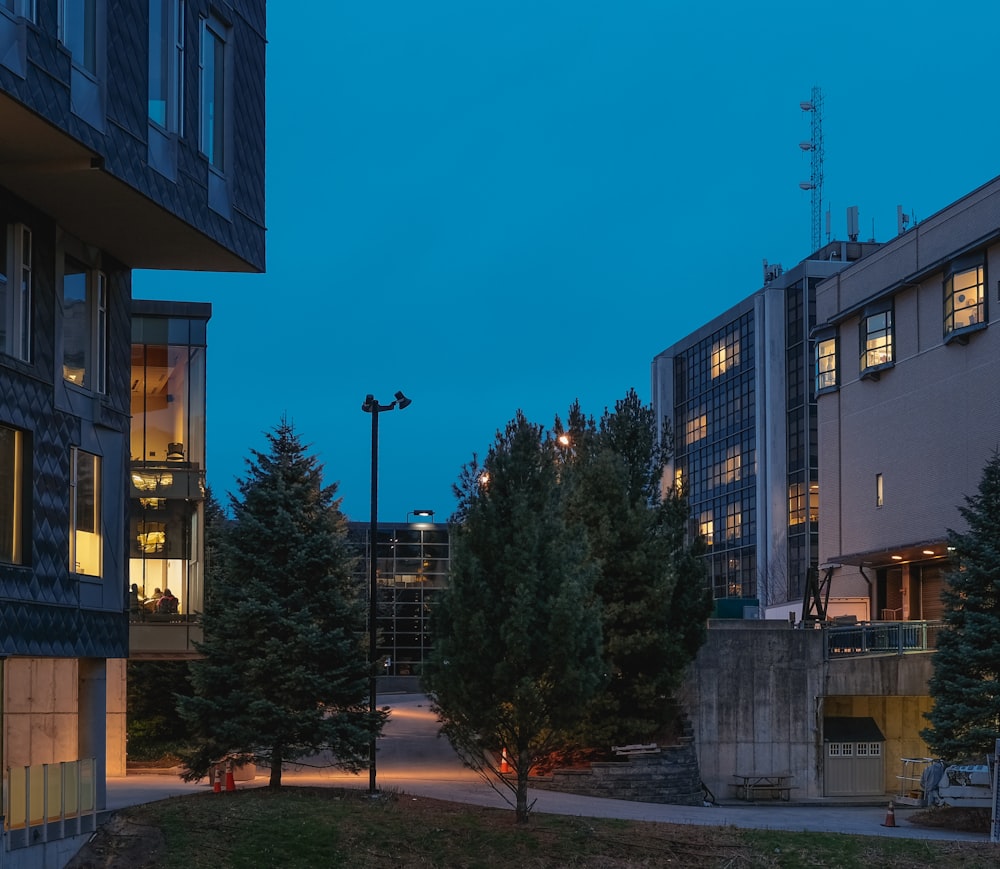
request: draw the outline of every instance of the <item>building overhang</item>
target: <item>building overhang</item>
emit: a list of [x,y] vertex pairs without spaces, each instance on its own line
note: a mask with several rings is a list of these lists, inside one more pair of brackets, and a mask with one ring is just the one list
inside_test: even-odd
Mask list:
[[260,272],[258,268],[106,170],[102,156],[48,122],[0,90],[0,185],[54,219],[58,225],[87,244],[96,246],[130,268],[238,272]]
[[825,564],[821,565],[821,570],[844,565],[863,567],[880,568],[918,562],[922,563],[946,560],[951,554],[948,548],[947,541],[943,539],[907,543],[897,546],[857,553],[842,554],[830,558]]

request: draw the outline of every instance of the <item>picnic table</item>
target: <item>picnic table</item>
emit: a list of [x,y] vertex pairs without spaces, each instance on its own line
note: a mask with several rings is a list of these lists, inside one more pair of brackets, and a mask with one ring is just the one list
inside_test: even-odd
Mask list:
[[766,795],[773,799],[790,800],[791,783],[793,776],[787,773],[770,773],[766,774],[756,773],[738,773],[733,776],[737,797],[752,802],[757,795]]

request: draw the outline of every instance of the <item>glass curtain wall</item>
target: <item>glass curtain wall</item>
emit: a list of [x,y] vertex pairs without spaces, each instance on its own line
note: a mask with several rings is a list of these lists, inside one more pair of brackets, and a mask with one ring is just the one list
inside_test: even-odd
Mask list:
[[[377,657],[382,663],[380,674],[405,676],[419,675],[431,648],[430,616],[436,600],[446,586],[450,561],[448,527],[428,523],[389,525],[379,523],[376,565],[378,592],[376,625],[378,633]],[[370,527],[357,523],[351,523],[351,536],[363,553],[356,567],[356,579],[367,595],[369,576],[368,560]]]
[[206,320],[177,317],[134,316],[131,376],[131,478],[129,560],[132,620],[142,621],[184,621],[199,614],[203,605],[202,546],[201,533],[205,487],[205,349]]
[[757,591],[756,560],[756,472],[754,336],[753,315],[749,312],[680,354],[675,361],[675,452],[674,461],[676,478],[688,499],[698,532],[705,537],[709,581],[715,598],[755,598]]

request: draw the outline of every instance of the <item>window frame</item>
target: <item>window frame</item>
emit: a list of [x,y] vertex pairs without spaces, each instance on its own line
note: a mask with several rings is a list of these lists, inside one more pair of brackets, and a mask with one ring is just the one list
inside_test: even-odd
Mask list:
[[[147,101],[147,113],[149,121],[170,133],[182,136],[184,128],[184,75],[186,48],[185,30],[186,0],[149,0],[149,47]],[[153,112],[154,98],[153,87],[155,67],[160,75],[162,92],[155,96],[163,96],[163,115],[162,120]]]
[[[70,52],[74,65],[96,79],[98,75],[100,48],[99,22],[101,17],[100,12],[100,0],[58,0],[58,25],[59,41]],[[78,28],[76,18],[77,14],[81,20]]]
[[[107,394],[107,381],[109,334],[109,287],[106,274],[102,270],[89,267],[71,254],[65,254],[63,258],[62,280],[63,286],[61,299],[63,327],[62,344],[63,380],[85,390],[101,395]],[[83,310],[86,323],[80,334],[84,338],[82,378],[79,382],[67,375],[67,323],[71,322],[67,314],[68,306],[66,292],[67,262],[73,262],[75,269],[72,274],[83,274],[84,299]]]
[[[226,174],[230,158],[229,133],[231,129],[230,60],[230,29],[225,22],[214,16],[201,18],[199,56],[199,151],[208,161],[210,167],[222,174]],[[209,50],[212,49],[212,64],[208,64]],[[206,99],[210,88],[212,99]]]
[[[959,259],[951,263],[944,276],[942,289],[943,301],[943,335],[946,344],[955,341],[964,343],[968,337],[969,333],[986,328],[988,320],[988,300],[986,265],[984,255],[979,254]],[[963,304],[961,310],[966,317],[972,312],[972,320],[962,325],[956,325],[956,316],[958,312],[955,306],[955,296],[961,293],[976,291],[976,297],[973,304]],[[956,278],[976,272],[975,283],[955,289]]]
[[2,228],[4,245],[0,247],[0,256],[4,257],[4,262],[0,264],[0,279],[7,287],[0,302],[0,323],[5,324],[4,339],[0,347],[0,353],[25,362],[31,362],[33,349],[33,320],[32,237],[31,230],[24,224],[16,223]]
[[[893,299],[867,307],[862,313],[859,323],[859,352],[860,372],[862,379],[868,378],[877,380],[881,371],[894,367],[895,363],[895,332]],[[881,325],[877,322],[881,319]]]
[[[103,577],[103,550],[102,461],[101,456],[72,445],[70,457],[69,494],[69,554],[68,565],[71,574],[96,577]],[[93,572],[81,569],[79,558],[81,554],[81,535],[86,533],[95,535],[96,563],[97,570]],[[82,482],[86,482],[88,478],[81,475],[81,456],[93,461],[92,472],[89,479],[92,483],[92,490],[84,491]],[[91,496],[90,503],[92,510],[89,524],[85,527],[81,527],[82,512],[80,507],[89,505],[84,499],[87,495]]]
[[33,23],[37,23],[37,0],[4,0],[0,5],[0,10],[3,10],[14,17],[21,17]]
[[0,506],[0,518],[9,515],[10,526],[10,548],[0,550],[0,564],[18,566],[26,564],[26,556],[30,549],[30,542],[25,539],[27,509],[29,494],[26,485],[32,478],[31,470],[28,466],[30,455],[30,439],[27,432],[9,425],[0,424],[0,430],[11,434],[13,456],[9,466],[13,469],[7,480],[0,473]]
[[816,395],[836,390],[839,386],[839,360],[840,354],[839,335],[836,329],[825,329],[816,333],[814,340],[815,389]]

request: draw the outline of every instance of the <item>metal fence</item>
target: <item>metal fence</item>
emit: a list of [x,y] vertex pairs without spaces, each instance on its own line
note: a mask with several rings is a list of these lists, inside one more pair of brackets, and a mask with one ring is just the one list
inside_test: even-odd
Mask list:
[[942,621],[906,621],[902,622],[867,622],[854,625],[824,626],[825,641],[825,653],[827,658],[836,658],[860,655],[892,654],[899,655],[916,652],[935,651],[938,633],[945,627]]
[[90,758],[75,761],[11,768],[7,770],[7,787],[4,808],[6,841],[8,849],[65,838],[97,830],[97,803],[96,759]]

